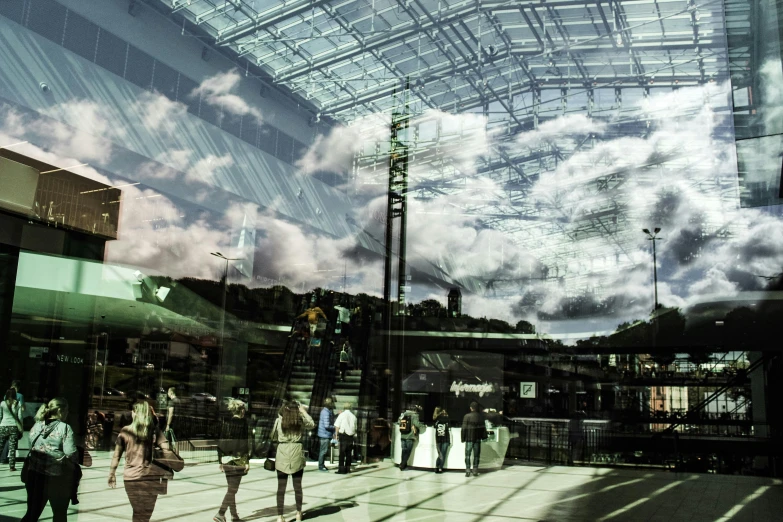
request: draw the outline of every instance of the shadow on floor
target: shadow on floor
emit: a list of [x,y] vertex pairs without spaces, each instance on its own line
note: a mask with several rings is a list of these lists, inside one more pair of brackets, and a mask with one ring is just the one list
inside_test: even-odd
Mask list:
[[[343,501],[328,506],[324,506],[311,509],[305,509],[303,515],[303,520],[308,520],[324,516],[332,515],[336,514],[345,509],[349,509],[358,506],[358,502],[348,501]],[[277,511],[276,507],[268,507],[257,511],[250,516],[245,518],[245,520],[251,520],[268,517],[277,516]],[[295,506],[291,505],[284,506],[284,513],[289,514],[295,511]],[[0,522],[4,522],[1,517]]]

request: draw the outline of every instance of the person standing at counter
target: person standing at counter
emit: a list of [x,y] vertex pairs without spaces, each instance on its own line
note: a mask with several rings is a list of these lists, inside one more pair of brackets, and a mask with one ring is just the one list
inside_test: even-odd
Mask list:
[[470,405],[470,412],[466,414],[463,418],[461,433],[461,439],[465,446],[466,477],[471,477],[471,453],[473,457],[473,468],[472,475],[477,477],[481,451],[481,441],[487,438],[485,423],[477,402],[473,401]]
[[434,426],[436,439],[436,447],[438,456],[436,462],[436,473],[443,473],[443,469],[446,461],[446,456],[451,445],[450,428],[450,422],[448,414],[446,410],[436,406],[433,416],[435,422]]
[[414,444],[418,437],[419,433],[423,433],[426,429],[426,425],[421,422],[419,418],[419,413],[421,409],[418,405],[412,405],[402,413],[399,419],[400,440],[402,452],[400,464],[400,470],[403,471],[407,468],[409,459],[413,449]]

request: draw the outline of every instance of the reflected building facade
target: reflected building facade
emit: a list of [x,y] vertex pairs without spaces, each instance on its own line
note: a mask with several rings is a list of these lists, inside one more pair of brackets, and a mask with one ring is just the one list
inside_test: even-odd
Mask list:
[[[169,387],[178,395],[180,449],[207,461],[230,398],[244,400],[254,429],[253,456],[260,458],[282,400],[295,397],[316,419],[327,396],[356,405],[362,460],[394,458],[400,415],[416,404],[428,424],[436,406],[460,420],[474,400],[483,407],[493,449],[488,468],[510,460],[598,463],[636,462],[694,470],[704,457],[717,472],[781,473],[775,446],[783,431],[779,321],[783,242],[781,159],[782,64],[780,6],[772,1],[648,2],[367,1],[266,3],[165,0],[87,2],[72,0],[2,0],[0,8],[0,339],[4,361],[0,381],[21,380],[26,431],[38,406],[61,394],[71,403],[69,420],[81,444],[96,450],[97,425],[111,439],[124,412],[140,399],[165,415]],[[310,457],[317,455],[317,435],[304,437]],[[655,254],[645,230],[660,230]],[[113,425],[95,419],[112,414]]]

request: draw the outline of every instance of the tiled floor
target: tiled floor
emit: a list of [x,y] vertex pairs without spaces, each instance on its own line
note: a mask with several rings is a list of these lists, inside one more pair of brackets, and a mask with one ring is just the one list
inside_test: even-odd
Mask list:
[[[386,463],[359,467],[356,473],[346,476],[317,472],[314,466],[308,466],[304,479],[305,520],[362,522],[431,521],[465,522],[522,520],[556,522],[588,521],[713,522],[743,521],[770,522],[783,519],[783,485],[781,481],[761,478],[585,468],[514,466],[468,479],[461,473],[436,474],[414,470],[402,472]],[[187,467],[169,486],[169,494],[159,498],[152,521],[210,521],[225,493],[225,481],[216,464],[200,464]],[[94,467],[85,470],[78,509],[72,509],[69,519],[82,522],[131,519],[131,510],[123,489],[109,490],[106,484],[108,455],[97,455]],[[239,511],[244,520],[275,521],[275,475],[257,466],[244,480],[238,494]],[[19,520],[24,513],[25,492],[18,473],[12,475],[4,465],[0,470],[0,521]],[[286,520],[293,520],[293,494],[288,486]],[[42,520],[51,520],[51,512],[47,509]]]

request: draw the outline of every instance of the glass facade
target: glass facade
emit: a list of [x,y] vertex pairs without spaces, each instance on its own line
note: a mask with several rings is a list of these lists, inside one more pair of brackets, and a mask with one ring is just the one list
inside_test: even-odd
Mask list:
[[[783,76],[780,2],[653,0],[510,2],[503,0],[258,0],[0,0],[0,392],[17,380],[23,403],[18,456],[29,461],[36,411],[63,396],[76,443],[108,472],[115,447],[123,448],[135,405],[145,402],[187,466],[181,476],[225,459],[226,426],[242,400],[250,438],[246,456],[260,475],[282,406],[296,400],[318,424],[326,400],[356,413],[355,465],[405,465],[406,425],[414,411],[431,430],[419,433],[407,465],[419,470],[436,470],[435,409],[448,410],[453,441],[445,469],[465,471],[465,424],[472,406],[486,431],[478,469],[490,471],[524,463],[646,467],[661,470],[780,476],[781,335],[783,251]],[[300,439],[308,467],[317,463],[323,437],[313,427]],[[130,519],[129,504],[110,513]]]

